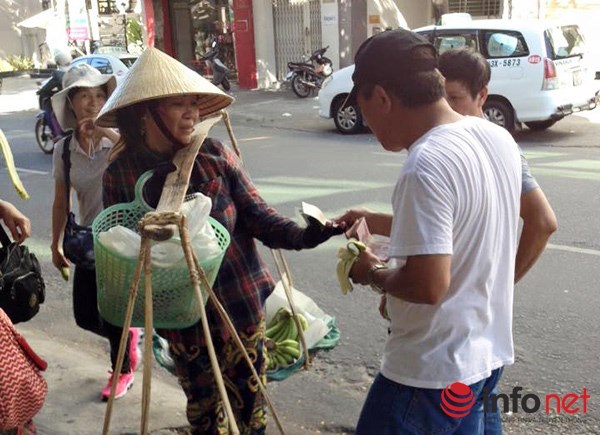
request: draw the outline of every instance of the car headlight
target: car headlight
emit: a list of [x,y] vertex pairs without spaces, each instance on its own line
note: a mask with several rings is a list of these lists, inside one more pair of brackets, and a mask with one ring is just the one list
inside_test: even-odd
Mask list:
[[333,76],[328,76],[323,82],[321,86],[321,89],[325,89],[326,86],[333,80]]

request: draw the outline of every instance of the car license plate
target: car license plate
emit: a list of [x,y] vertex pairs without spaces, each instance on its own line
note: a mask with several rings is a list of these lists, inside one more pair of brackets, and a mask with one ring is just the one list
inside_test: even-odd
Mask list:
[[573,86],[579,86],[583,83],[581,70],[578,69],[573,71]]

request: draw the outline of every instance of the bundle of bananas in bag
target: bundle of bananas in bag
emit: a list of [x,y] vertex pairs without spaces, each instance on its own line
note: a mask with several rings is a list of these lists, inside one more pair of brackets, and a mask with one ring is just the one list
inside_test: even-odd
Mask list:
[[[266,337],[265,346],[265,357],[267,370],[273,370],[291,365],[300,357],[301,353],[299,338],[299,331],[291,311],[285,307],[281,307],[276,313],[273,318],[269,323],[265,332]],[[308,328],[308,321],[301,313],[296,314],[303,331]]]

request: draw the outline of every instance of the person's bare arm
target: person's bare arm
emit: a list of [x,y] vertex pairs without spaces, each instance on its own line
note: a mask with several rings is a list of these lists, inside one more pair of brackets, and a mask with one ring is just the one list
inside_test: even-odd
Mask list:
[[552,233],[556,231],[558,227],[557,219],[552,208],[543,192],[539,187],[528,192],[521,196],[521,209],[520,214],[523,221],[522,231],[519,239],[516,258],[515,271],[515,284],[522,279],[535,263],[542,253]]
[[120,133],[116,130],[111,128],[107,128],[97,127],[101,132],[102,135],[107,138],[114,144],[116,144],[120,139]]
[[[451,256],[446,254],[428,255],[409,256],[404,266],[398,268],[378,270],[372,274],[373,282],[386,293],[412,303],[434,305],[440,302],[449,289],[451,277],[450,270]],[[354,282],[365,285],[369,284],[368,275],[369,269],[381,261],[368,250],[360,254],[351,270],[350,276]]]
[[51,245],[52,257],[52,261],[55,267],[59,269],[69,266],[69,262],[64,255],[62,249],[62,239],[67,217],[66,216],[68,204],[70,207],[70,197],[67,196],[64,181],[55,180],[55,190],[54,199],[52,207],[52,240]]

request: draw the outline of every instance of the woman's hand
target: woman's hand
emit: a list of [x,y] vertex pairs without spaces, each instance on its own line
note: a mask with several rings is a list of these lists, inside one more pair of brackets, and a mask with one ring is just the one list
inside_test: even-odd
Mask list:
[[68,260],[64,255],[61,249],[57,247],[52,246],[51,248],[52,254],[52,262],[55,267],[60,270],[63,268],[69,268],[70,264]]
[[96,132],[97,127],[96,127],[94,118],[86,118],[79,120],[77,125],[78,135],[81,139],[89,140],[94,138],[94,135]]
[[18,210],[15,206],[8,202],[0,200],[0,218],[2,219],[9,230],[14,241],[19,244],[31,235],[31,227],[30,220]]
[[324,226],[320,222],[313,218],[309,218],[309,224],[304,230],[302,240],[304,249],[311,249],[326,241],[333,236],[341,234],[346,230],[346,223],[337,224],[329,220]]
[[104,137],[108,138],[111,142],[116,143],[120,138],[119,133],[115,130],[111,128],[100,127],[95,124],[95,119],[90,117],[91,118],[85,118],[79,121],[78,122],[78,133],[80,138],[87,140],[93,139],[96,141],[98,141]]

